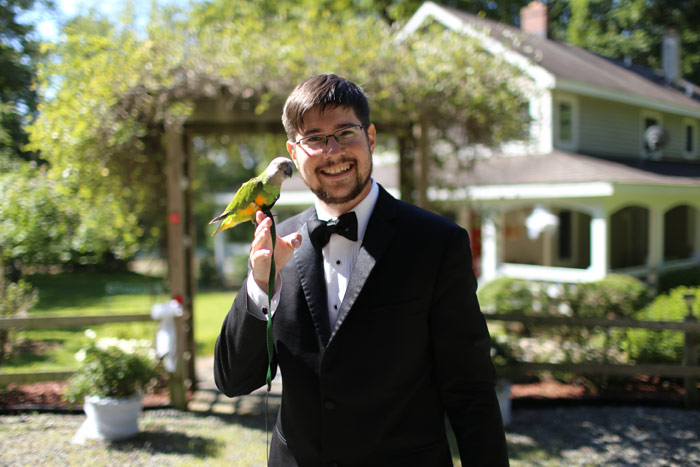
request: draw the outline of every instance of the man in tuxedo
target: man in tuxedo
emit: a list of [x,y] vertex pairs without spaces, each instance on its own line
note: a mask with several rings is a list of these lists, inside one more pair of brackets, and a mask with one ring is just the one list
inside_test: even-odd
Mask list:
[[275,361],[282,373],[282,401],[272,437],[269,462],[273,466],[451,466],[452,462],[446,434],[445,413],[453,429],[463,465],[508,465],[504,431],[495,391],[496,375],[490,359],[490,337],[476,297],[476,280],[471,268],[471,254],[466,231],[451,221],[393,198],[371,178],[376,132],[365,95],[357,85],[335,75],[317,75],[295,87],[285,105],[283,119],[288,138],[287,148],[303,180],[316,197],[314,206],[278,225],[274,258],[278,273],[275,293],[268,310],[267,290],[272,247],[271,220],[260,212],[250,255],[250,272],[224,322],[215,349],[215,377],[218,388],[229,397],[250,393],[265,384],[267,368],[266,323],[271,315]]

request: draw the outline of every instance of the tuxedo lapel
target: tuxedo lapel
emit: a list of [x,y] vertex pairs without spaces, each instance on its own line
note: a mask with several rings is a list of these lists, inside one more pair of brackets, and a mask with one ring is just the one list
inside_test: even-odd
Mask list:
[[[301,285],[319,338],[324,346],[328,343],[330,335],[330,329],[327,305],[326,290],[322,254],[314,248],[310,240],[307,221],[299,229],[304,238],[300,247],[294,251],[294,257]],[[308,212],[314,216],[313,208]]]
[[336,333],[357,299],[375,265],[382,255],[395,233],[395,228],[393,224],[393,219],[396,214],[396,200],[379,185],[380,190],[378,198],[368,224],[360,251],[350,278],[346,292],[338,314],[335,327],[332,332],[330,338]]

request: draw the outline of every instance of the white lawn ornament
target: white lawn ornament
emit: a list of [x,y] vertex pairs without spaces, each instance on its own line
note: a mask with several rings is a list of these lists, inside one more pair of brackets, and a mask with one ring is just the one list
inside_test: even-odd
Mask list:
[[163,357],[164,368],[171,373],[175,371],[177,363],[177,339],[175,317],[183,315],[183,307],[177,300],[173,299],[166,303],[154,304],[151,310],[151,315],[153,319],[162,321],[156,334],[155,346],[157,357]]

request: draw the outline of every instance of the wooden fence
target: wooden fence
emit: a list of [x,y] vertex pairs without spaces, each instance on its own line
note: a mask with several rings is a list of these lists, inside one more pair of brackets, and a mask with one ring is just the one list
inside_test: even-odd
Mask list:
[[[700,325],[694,317],[689,316],[682,322],[641,321],[628,319],[582,318],[531,316],[520,314],[496,314],[486,313],[486,319],[490,321],[515,322],[525,324],[555,326],[642,328],[652,330],[671,330],[685,333],[684,361],[680,364],[647,364],[641,363],[626,365],[603,363],[544,363],[524,362],[518,363],[518,371],[564,371],[579,374],[616,375],[642,375],[685,378],[685,404],[687,408],[698,409],[698,397],[697,382],[700,377],[700,365],[698,365],[698,338],[700,334]],[[108,323],[146,321],[152,321],[151,314],[112,314],[108,315],[72,317],[36,316],[28,318],[0,318],[0,329],[22,328],[27,329],[45,329],[79,327]],[[0,386],[12,383],[22,383],[65,380],[74,372],[60,372],[12,373],[0,374]],[[184,409],[186,404],[184,398],[185,390],[184,379],[173,377],[174,385],[171,384],[171,399],[176,407]],[[182,367],[180,360],[177,367]]]
[[[24,318],[0,318],[0,329],[50,329],[82,327],[110,323],[154,321],[150,314],[122,314],[117,313],[106,315],[82,316],[35,316]],[[36,372],[0,373],[0,387],[10,383],[23,384],[47,381],[62,381],[67,379],[75,372],[71,371],[62,371],[60,372]],[[185,392],[185,379],[179,377],[183,365],[181,355],[178,355],[177,373],[171,377],[170,392],[171,402],[176,408],[185,409],[186,405]],[[175,323],[180,324],[178,316]],[[178,346],[182,341],[178,340]]]
[[622,364],[598,363],[549,363],[519,362],[516,370],[520,372],[533,371],[563,371],[578,374],[615,375],[642,375],[683,378],[685,391],[684,400],[686,408],[693,409],[698,409],[698,395],[697,382],[700,377],[700,365],[698,365],[698,338],[700,334],[700,324],[694,316],[688,315],[683,322],[659,321],[644,321],[628,319],[588,318],[562,317],[528,316],[521,314],[492,314],[488,313],[484,316],[490,321],[515,322],[524,324],[554,326],[599,327],[606,328],[638,328],[661,331],[670,330],[684,333],[684,358],[682,364],[654,364],[638,363],[626,365]]

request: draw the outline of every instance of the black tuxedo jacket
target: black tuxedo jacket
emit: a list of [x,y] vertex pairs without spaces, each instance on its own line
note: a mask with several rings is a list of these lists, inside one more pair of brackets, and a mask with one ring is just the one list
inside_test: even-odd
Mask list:
[[[306,221],[316,214],[312,208],[276,226],[281,237],[297,230],[303,237],[302,245],[281,271],[282,283],[280,303],[272,319],[276,361],[282,373],[282,400],[271,444],[270,464],[284,466],[452,466],[445,428],[445,413],[455,433],[463,465],[508,465],[503,425],[494,388],[496,376],[490,360],[490,337],[475,294],[476,280],[471,268],[471,254],[466,231],[448,220],[393,198],[381,187],[335,326],[330,329],[321,253],[311,246]],[[248,393],[264,385],[267,368],[266,323],[248,312],[247,290],[243,287],[224,321],[215,352],[215,377],[218,388],[229,397]]]

